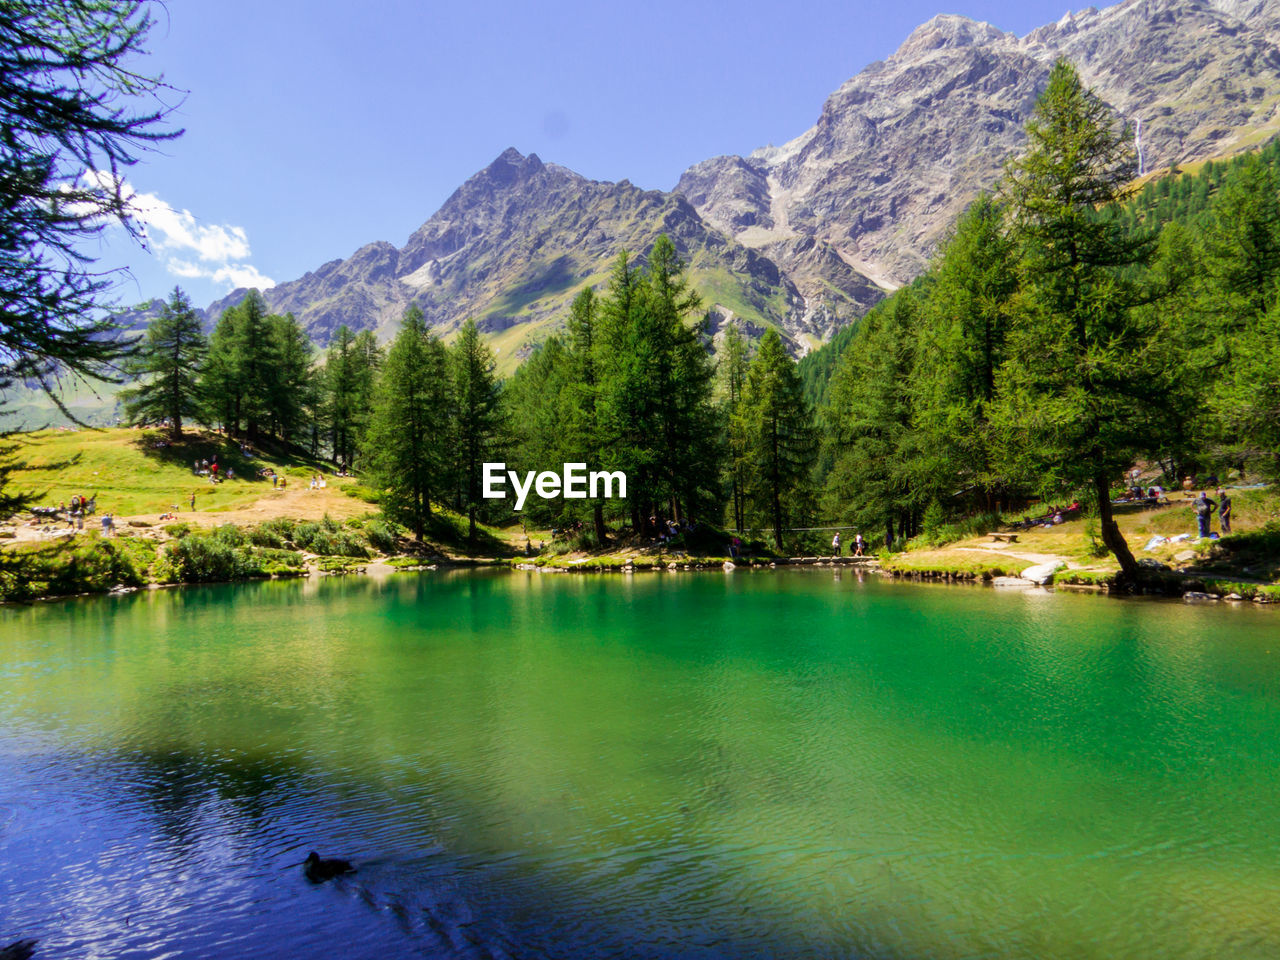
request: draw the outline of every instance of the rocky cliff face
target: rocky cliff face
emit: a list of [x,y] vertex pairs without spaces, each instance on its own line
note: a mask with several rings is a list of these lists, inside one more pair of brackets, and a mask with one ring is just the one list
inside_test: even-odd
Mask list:
[[[714,317],[739,316],[755,331],[776,325],[800,351],[921,272],[955,218],[979,191],[997,183],[1007,159],[1023,145],[1023,126],[1056,58],[1068,57],[1094,89],[1133,125],[1145,170],[1227,153],[1268,140],[1280,127],[1280,0],[1127,0],[1114,7],[1070,14],[1021,38],[960,16],[938,16],[916,29],[893,55],[869,66],[830,95],[814,127],[782,146],[704,161],[684,172],[673,194],[592,180],[510,149],[470,179],[400,248],[381,241],[264,293],[273,311],[293,311],[321,343],[342,323],[389,337],[408,304],[419,303],[432,325],[446,334],[470,316],[479,321],[508,367],[564,316],[568,302],[584,283],[602,283],[619,249],[643,255],[660,232],[672,236]],[[239,291],[208,309],[211,318],[244,295]]]
[[995,184],[1007,159],[1023,145],[1023,126],[1056,58],[1067,57],[1097,92],[1139,130],[1145,171],[1225,153],[1261,142],[1280,129],[1280,5],[1271,0],[1128,0],[1114,7],[1071,14],[1022,38],[959,16],[938,16],[916,29],[890,58],[866,68],[829,97],[815,126],[781,148],[767,147],[746,158],[724,156],[691,167],[677,185],[707,220],[745,244],[769,253],[805,293],[815,290],[825,277],[811,262],[799,263],[784,245],[803,237],[827,244],[840,260],[891,288],[919,274],[944,233],[979,190]]
[[[517,359],[565,315],[568,303],[585,282],[604,283],[620,249],[642,258],[660,233],[670,235],[715,318],[737,315],[755,326],[773,325],[794,336],[802,332],[803,297],[770,258],[709,227],[683,195],[642,190],[629,183],[593,182],[565,168],[510,149],[462,185],[401,249],[384,242],[367,244],[345,260],[332,261],[298,279],[263,292],[273,312],[293,312],[315,339],[324,343],[343,322],[356,329],[373,328],[383,337],[392,336],[407,305],[417,303],[432,326],[444,335],[473,317],[506,360]],[[242,290],[209,308],[211,317],[244,296]],[[880,294],[868,284],[864,307]],[[823,331],[808,331],[815,340]]]

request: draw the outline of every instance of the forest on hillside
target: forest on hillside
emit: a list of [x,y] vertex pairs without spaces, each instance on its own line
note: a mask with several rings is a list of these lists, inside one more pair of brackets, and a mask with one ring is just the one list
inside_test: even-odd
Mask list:
[[362,474],[390,517],[419,532],[436,504],[447,504],[476,522],[510,519],[513,503],[480,496],[481,464],[498,460],[519,471],[555,469],[569,461],[628,474],[628,500],[530,500],[521,516],[530,522],[580,530],[581,545],[600,544],[618,530],[651,536],[673,525],[696,523],[766,534],[778,550],[793,544],[797,527],[846,524],[889,546],[967,517],[992,518],[1037,500],[1084,503],[1097,514],[1102,539],[1129,571],[1134,562],[1109,516],[1113,489],[1136,460],[1159,463],[1170,480],[1202,472],[1275,475],[1280,431],[1280,145],[1188,174],[1169,173],[1131,191],[1133,166],[1124,129],[1066,62],[1059,62],[1028,126],[1029,145],[995,191],[971,205],[923,277],[890,297],[797,366],[771,331],[753,349],[732,323],[714,356],[700,302],[669,239],[659,239],[641,267],[622,251],[605,290],[582,289],[563,324],[504,384],[473,323],[447,347],[410,307],[397,337],[384,349],[369,334],[340,329],[318,363],[294,318],[270,316],[256,294],[224,313],[207,342],[180,290],[149,329],[126,399],[131,419],[166,422],[176,434],[190,418],[245,436],[274,435]]

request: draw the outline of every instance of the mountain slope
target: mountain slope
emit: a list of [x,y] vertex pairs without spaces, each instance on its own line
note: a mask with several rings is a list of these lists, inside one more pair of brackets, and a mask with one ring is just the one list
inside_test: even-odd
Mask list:
[[691,167],[677,184],[708,222],[774,258],[806,293],[823,275],[788,252],[799,237],[827,245],[848,265],[892,288],[918,275],[942,235],[973,197],[999,180],[1005,160],[1024,143],[1023,127],[1054,60],[1063,55],[1075,63],[1085,81],[1130,121],[1142,120],[1141,141],[1145,169],[1232,152],[1265,139],[1280,129],[1280,4],[1258,0],[1129,0],[1116,6],[1067,16],[1022,38],[959,16],[938,16],[916,29],[889,59],[868,66],[829,97],[815,126],[782,147],[758,150],[749,157],[720,157]]
[[[325,343],[340,324],[375,329],[382,338],[392,336],[405,307],[417,302],[432,327],[446,335],[468,318],[473,318],[506,360],[519,357],[564,315],[569,300],[584,283],[603,283],[620,249],[642,258],[659,234],[668,234],[689,266],[691,279],[715,317],[739,316],[752,328],[775,326],[792,338],[819,339],[825,330],[803,323],[803,297],[768,257],[707,226],[690,203],[681,195],[643,190],[629,183],[593,182],[565,168],[509,149],[461,186],[401,249],[385,242],[367,244],[346,260],[332,261],[298,279],[263,292],[273,312],[292,311],[314,338]],[[849,310],[860,312],[880,297],[881,292],[863,278]],[[209,308],[212,317],[244,295],[239,291]]]
[[[314,338],[324,343],[340,323],[390,336],[407,304],[419,303],[432,326],[446,335],[470,316],[487,332],[506,370],[563,318],[569,299],[584,283],[602,283],[619,249],[643,255],[660,232],[671,235],[715,318],[738,316],[755,332],[777,326],[799,352],[821,341],[894,289],[918,276],[958,215],[979,191],[997,184],[1007,160],[1024,144],[1024,125],[1055,59],[1067,56],[1098,93],[1132,124],[1145,171],[1231,153],[1270,139],[1280,128],[1280,2],[1276,0],[1126,0],[1116,6],[1070,14],[1021,38],[964,17],[941,15],[916,28],[893,55],[866,68],[829,96],[814,127],[782,146],[709,159],[686,170],[672,194],[590,179],[510,149],[462,185],[402,247],[379,241],[264,293],[271,310],[294,312]],[[244,295],[239,291],[209,308],[211,318]]]

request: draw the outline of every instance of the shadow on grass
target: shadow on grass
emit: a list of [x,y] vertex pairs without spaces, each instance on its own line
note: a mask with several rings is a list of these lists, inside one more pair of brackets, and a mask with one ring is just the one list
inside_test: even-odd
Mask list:
[[247,455],[242,452],[240,440],[220,434],[203,432],[185,432],[181,440],[172,442],[163,431],[145,431],[133,444],[134,448],[150,459],[192,470],[197,461],[216,460],[223,475],[229,467],[240,480],[269,482],[269,478],[259,477],[259,469],[268,465],[283,469],[296,468],[333,472],[332,465],[308,455],[295,445],[271,439],[253,443],[254,453]]
[[444,546],[473,556],[496,557],[514,557],[519,552],[508,542],[483,525],[478,523],[474,540],[468,540],[468,522],[465,517],[437,508],[426,523],[424,531],[424,541],[433,546]]
[[[27,470],[31,465],[19,456],[18,451],[25,447],[38,445],[41,441],[24,434],[22,442],[18,442],[13,439],[17,434],[13,432],[0,432],[0,519],[12,517],[29,509],[47,497],[50,490],[14,490],[8,482],[10,475]],[[44,469],[61,470],[75,466],[81,462],[83,454],[77,453],[47,465]]]

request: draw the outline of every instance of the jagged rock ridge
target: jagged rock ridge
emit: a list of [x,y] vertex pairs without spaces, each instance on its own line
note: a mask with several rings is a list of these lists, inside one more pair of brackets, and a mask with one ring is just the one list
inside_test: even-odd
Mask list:
[[[432,326],[445,334],[471,316],[501,351],[519,354],[552,323],[562,319],[571,297],[587,282],[604,282],[619,251],[625,248],[641,258],[660,233],[670,235],[715,318],[736,314],[753,326],[773,325],[792,335],[802,332],[803,296],[768,257],[709,227],[683,195],[643,190],[625,181],[618,183],[591,181],[565,168],[510,149],[462,185],[400,249],[385,241],[365,245],[347,259],[329,262],[302,277],[263,292],[271,310],[293,312],[315,339],[325,343],[340,324],[373,329],[390,337],[408,304],[417,303]],[[881,295],[873,285],[861,280],[861,310]],[[238,291],[209,309],[211,317],[244,295]],[[811,330],[814,340],[826,331]]]
[[[1121,115],[1140,126],[1145,169],[1216,156],[1262,142],[1280,129],[1280,3],[1275,0],[1127,0],[1114,7],[1070,14],[1021,38],[961,16],[939,15],[913,31],[893,55],[864,69],[829,96],[815,126],[783,146],[706,160],[686,170],[672,194],[593,180],[510,149],[463,185],[401,248],[379,241],[264,293],[272,310],[295,312],[313,336],[324,343],[340,323],[390,336],[407,304],[419,303],[431,324],[446,334],[468,317],[476,318],[508,365],[563,318],[570,298],[585,283],[601,283],[619,249],[643,254],[661,231],[672,236],[715,317],[737,315],[758,332],[768,324],[783,329],[799,352],[922,271],[953,220],[980,190],[997,183],[1007,158],[1021,147],[1025,122],[1056,58],[1064,55]],[[244,295],[239,291],[209,308],[210,319]]]
[[766,147],[747,157],[717,157],[689,168],[676,186],[711,224],[772,257],[809,296],[824,280],[821,268],[795,257],[797,238],[811,238],[849,266],[892,288],[920,274],[938,241],[977,192],[998,182],[1005,160],[1024,143],[1023,126],[1056,58],[1065,56],[1077,66],[1084,80],[1136,127],[1139,119],[1145,170],[1215,156],[1261,142],[1280,129],[1280,5],[1271,0],[1129,0],[1111,8],[1082,10],[1020,38],[987,24],[952,15],[937,16],[915,30],[892,56],[863,70],[829,97],[815,126],[782,147]]

